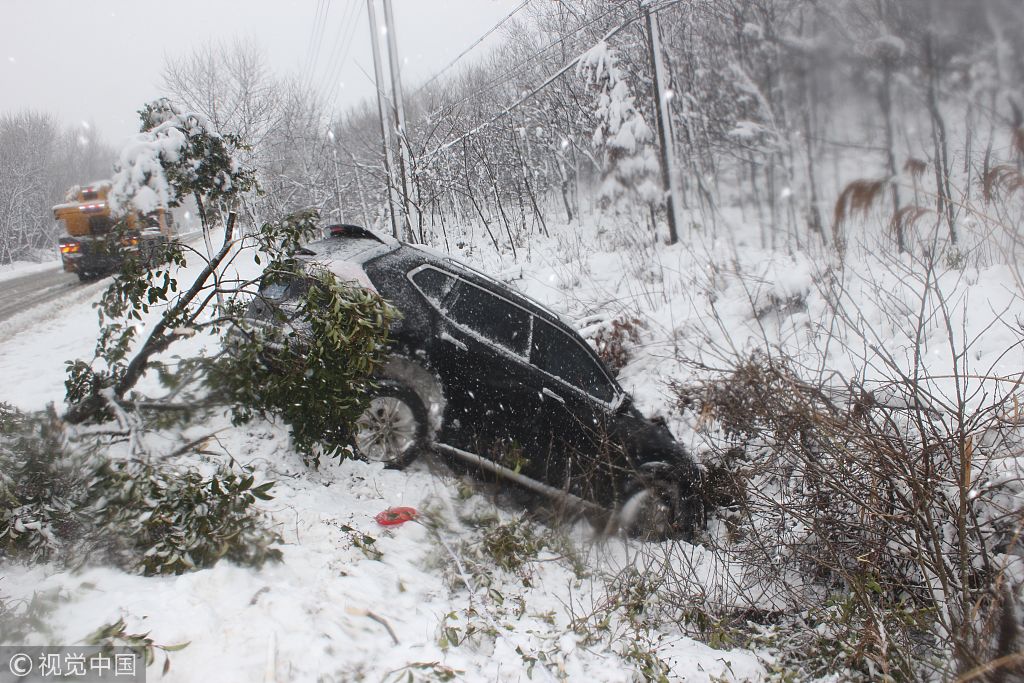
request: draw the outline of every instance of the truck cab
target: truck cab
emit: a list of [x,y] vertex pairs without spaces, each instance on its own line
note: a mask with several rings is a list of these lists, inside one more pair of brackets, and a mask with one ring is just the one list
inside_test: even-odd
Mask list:
[[59,244],[64,270],[75,273],[84,281],[105,275],[119,268],[126,256],[140,258],[148,262],[157,257],[174,237],[174,222],[171,212],[160,209],[145,215],[130,212],[122,218],[113,216],[107,199],[112,185],[109,181],[98,181],[82,186],[75,186],[69,189],[64,202],[52,208],[54,219],[63,226],[65,234],[61,238]]

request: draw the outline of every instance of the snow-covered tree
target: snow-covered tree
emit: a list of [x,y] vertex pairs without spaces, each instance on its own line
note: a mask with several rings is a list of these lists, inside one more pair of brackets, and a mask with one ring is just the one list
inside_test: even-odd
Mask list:
[[603,176],[599,194],[608,203],[613,203],[622,197],[630,197],[645,202],[656,202],[662,195],[659,179],[659,166],[652,144],[654,134],[636,105],[629,85],[616,63],[616,52],[603,40],[589,50],[579,61],[578,72],[597,94],[594,116],[596,123],[592,138],[593,145],[603,151]]
[[227,201],[229,205],[255,186],[255,172],[241,163],[238,157],[244,146],[236,135],[219,133],[204,114],[185,110],[165,98],[148,104],[140,113],[143,130],[122,151],[114,173],[109,202],[114,213],[133,210],[145,213],[158,209],[178,206],[189,194],[196,200],[205,229],[210,229],[206,206]]
[[[175,385],[203,376],[216,378],[206,386],[214,400],[228,402],[239,422],[258,414],[276,413],[291,425],[296,447],[311,453],[320,439],[341,435],[360,413],[367,380],[384,356],[391,309],[373,292],[343,286],[331,272],[305,273],[294,259],[302,244],[319,235],[319,217],[315,209],[300,211],[252,230],[254,238],[244,241],[235,234],[236,206],[241,195],[255,186],[255,171],[238,160],[241,146],[234,135],[219,133],[204,116],[159,99],[141,110],[143,130],[122,152],[109,199],[117,211],[149,211],[176,205],[188,194],[196,200],[208,236],[214,217],[207,207],[217,206],[219,216],[226,212],[222,246],[204,257],[193,250],[194,258],[202,259],[199,270],[178,287],[180,271],[166,264],[150,267],[129,258],[99,302],[101,330],[93,362],[69,362],[67,388],[71,420],[102,419],[123,414],[123,405],[131,400],[128,395],[148,370],[156,368]],[[297,303],[296,318],[260,327],[245,316],[246,305],[256,293],[252,281],[221,278],[223,269],[246,248],[255,250],[254,262],[267,264],[267,276],[288,282],[307,277],[310,287]],[[214,360],[192,359],[177,373],[156,359],[179,339],[202,332],[221,333],[230,352]],[[166,257],[176,266],[186,266],[181,245],[173,245]],[[148,321],[145,316],[158,306],[159,315]],[[330,443],[326,451],[338,451],[343,444]]]

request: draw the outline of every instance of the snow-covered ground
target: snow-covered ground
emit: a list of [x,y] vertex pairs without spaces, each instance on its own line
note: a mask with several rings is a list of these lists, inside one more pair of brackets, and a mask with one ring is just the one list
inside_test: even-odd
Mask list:
[[[159,645],[190,644],[172,655],[168,681],[229,680],[321,681],[386,680],[393,673],[458,670],[464,680],[527,680],[530,667],[533,680],[631,681],[635,667],[617,653],[633,645],[612,632],[576,633],[570,621],[601,607],[590,602],[602,591],[604,574],[617,572],[629,562],[630,545],[616,539],[596,547],[583,526],[549,533],[560,545],[544,550],[518,574],[487,567],[481,575],[466,569],[473,591],[460,578],[459,563],[472,568],[474,527],[496,516],[507,519],[516,513],[498,509],[480,493],[460,498],[458,482],[421,464],[401,474],[351,460],[312,474],[288,448],[282,431],[264,426],[233,431],[221,437],[222,446],[258,468],[258,478],[276,479],[275,498],[265,506],[283,540],[284,561],[258,571],[221,562],[216,567],[176,577],[145,578],[98,566],[73,573],[46,567],[5,566],[0,590],[10,598],[52,593],[52,613],[46,616],[50,631],[37,640],[74,644],[101,625],[124,617],[130,632],[147,632]],[[666,629],[648,634],[659,646],[655,652],[685,680],[705,681],[731,670],[740,681],[760,670],[750,653],[718,651]],[[388,529],[376,525],[374,514],[400,503],[422,511],[420,521]],[[575,574],[563,548],[573,548],[584,557],[585,575]]]
[[[274,500],[261,504],[282,540],[283,561],[255,570],[224,563],[179,577],[145,578],[102,566],[69,571],[50,565],[27,567],[9,563],[0,570],[0,595],[15,604],[38,595],[45,606],[45,628],[32,637],[33,642],[79,643],[95,629],[123,617],[129,633],[146,633],[159,645],[190,644],[170,654],[169,681],[221,680],[226,681],[409,680],[443,680],[450,672],[465,680],[556,680],[633,681],[651,662],[663,662],[678,680],[756,680],[763,668],[752,652],[712,648],[688,637],[665,619],[630,620],[611,587],[624,576],[643,577],[643,545],[622,539],[597,539],[588,524],[550,525],[523,517],[521,502],[494,498],[494,491],[477,491],[437,462],[421,461],[402,473],[359,462],[328,463],[312,472],[291,448],[283,426],[259,422],[234,429],[226,417],[216,417],[177,431],[152,433],[146,445],[157,458],[202,435],[216,432],[199,455],[177,456],[182,463],[205,465],[229,457],[254,468],[257,481],[274,480]],[[92,305],[103,288],[92,286],[90,296],[0,340],[1,399],[27,411],[63,401],[64,360],[90,357],[99,325]],[[534,250],[531,260],[514,263],[482,248],[468,257],[492,272],[518,272],[516,284],[571,316],[580,312],[570,298],[606,285],[595,280],[566,281],[556,239]],[[537,538],[539,551],[513,570],[500,569],[483,549],[483,536],[506,523]],[[683,544],[673,551],[691,572],[711,574],[715,561],[701,548]],[[388,507],[410,505],[420,512],[419,520],[392,528],[380,527],[373,517]],[[210,342],[193,338],[171,352],[187,354]],[[654,385],[661,381],[652,368],[633,370],[634,380],[646,373]],[[657,390],[644,394],[645,406],[657,408]],[[606,267],[619,267],[605,253]]]
[[[672,681],[762,680],[767,660],[750,650],[715,649],[686,635],[680,621],[664,617],[681,607],[656,605],[656,593],[639,591],[642,619],[622,601],[664,568],[652,567],[650,546],[618,538],[598,539],[585,523],[558,526],[528,519],[520,503],[471,486],[428,458],[399,473],[359,462],[326,463],[318,472],[309,470],[289,445],[285,428],[262,421],[235,428],[223,416],[174,432],[151,435],[149,447],[157,455],[211,432],[204,455],[179,456],[193,462],[232,458],[255,469],[257,481],[274,480],[274,500],[261,505],[282,539],[283,562],[255,570],[226,563],[178,577],[144,578],[101,566],[66,572],[53,566],[4,566],[0,572],[0,595],[17,600],[45,594],[51,602],[38,642],[76,643],[102,625],[124,617],[129,633],[148,633],[158,645],[190,644],[173,654],[166,680],[281,681],[414,680],[551,680],[632,681],[654,660],[668,665]],[[834,262],[693,236],[670,248],[604,218],[531,238],[516,260],[470,238],[459,255],[571,318],[638,319],[639,337],[619,378],[646,414],[664,414],[682,440],[699,454],[708,442],[693,417],[673,410],[667,382],[699,377],[696,362],[719,367],[756,349],[780,349],[800,362],[880,385],[892,368],[887,361],[922,363],[940,392],[954,389],[942,379],[954,356],[980,379],[1018,375],[1024,363],[1016,321],[1024,318],[1024,308],[1009,267],[997,262],[951,263],[922,278],[915,263],[866,248],[852,253],[840,281],[850,316],[838,316],[825,299],[837,292]],[[64,360],[91,355],[98,327],[91,303],[99,294],[0,341],[0,399],[32,411],[63,398]],[[702,547],[675,543],[659,555],[673,571],[686,573],[719,604],[730,602],[745,582]],[[542,541],[538,552],[517,569],[501,569],[483,552],[483,538],[501,524],[524,525]],[[373,516],[392,506],[412,506],[422,513],[417,521],[384,529]],[[944,303],[921,296],[924,282],[935,283]],[[207,342],[193,338],[173,352],[190,354]],[[742,600],[770,606],[752,593]]]

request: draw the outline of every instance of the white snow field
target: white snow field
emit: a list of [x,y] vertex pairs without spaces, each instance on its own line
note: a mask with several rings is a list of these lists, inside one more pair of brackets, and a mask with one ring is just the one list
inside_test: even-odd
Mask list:
[[[127,633],[147,633],[157,645],[189,644],[179,651],[158,655],[149,675],[157,678],[165,657],[171,659],[166,681],[317,681],[396,680],[499,680],[632,681],[664,665],[673,681],[759,680],[764,666],[751,651],[712,648],[686,635],[640,592],[634,614],[623,603],[623,576],[658,578],[646,544],[619,538],[598,539],[586,521],[549,525],[529,519],[521,501],[457,478],[443,465],[425,458],[401,473],[358,461],[328,462],[312,471],[290,447],[286,427],[259,421],[236,428],[225,415],[179,430],[148,433],[144,448],[160,460],[184,443],[208,435],[196,452],[175,459],[208,471],[229,458],[253,468],[258,482],[274,480],[273,500],[259,503],[282,540],[283,561],[255,570],[222,561],[214,567],[178,576],[144,577],[101,566],[66,569],[8,563],[0,567],[0,595],[12,605],[34,598],[43,606],[45,627],[32,636],[33,643],[79,643],[98,627],[124,618]],[[11,333],[0,342],[0,399],[28,411],[63,402],[64,360],[90,357],[99,325],[92,304],[101,292],[97,287],[90,297]],[[613,253],[583,249],[584,260],[569,259],[556,239],[535,246],[529,258],[516,263],[484,247],[462,254],[491,272],[522,276],[514,283],[571,316],[590,309],[611,286],[639,292],[645,287]],[[652,321],[652,333],[626,376],[646,411],[666,412],[663,382],[672,369],[660,362],[662,311]],[[541,542],[539,551],[518,567],[501,569],[482,547],[485,535],[504,523],[524,529]],[[665,544],[665,550],[681,568],[712,585],[721,582],[721,567],[699,546]],[[421,513],[417,521],[389,528],[378,525],[373,516],[393,506],[412,506]],[[180,342],[167,356],[214,348],[215,340],[197,338]],[[621,274],[613,279],[572,276],[575,270]],[[147,376],[140,390],[160,393],[155,380]],[[685,305],[685,297],[675,297],[672,306]],[[682,249],[667,252],[683,259]]]
[[[327,462],[313,472],[290,447],[284,426],[258,421],[237,428],[223,415],[179,430],[149,433],[145,448],[157,458],[206,435],[198,452],[175,458],[207,470],[229,459],[254,468],[257,482],[272,480],[274,499],[260,505],[282,540],[283,562],[254,570],[222,561],[214,567],[175,577],[146,578],[95,565],[76,570],[7,564],[0,571],[0,596],[45,605],[44,628],[33,637],[36,642],[77,643],[97,628],[123,617],[129,633],[147,633],[157,645],[189,644],[156,660],[170,659],[167,681],[218,681],[491,680],[633,681],[665,672],[670,681],[764,681],[774,657],[771,651],[735,649],[726,641],[700,642],[685,613],[688,600],[766,610],[788,607],[771,585],[699,545],[598,538],[584,521],[557,524],[531,503],[459,477],[428,457],[399,473],[357,461]],[[714,441],[696,416],[673,409],[669,381],[691,381],[754,350],[779,350],[802,364],[822,365],[884,393],[891,361],[922,364],[938,396],[956,387],[942,378],[956,351],[962,372],[985,378],[1018,376],[1024,360],[1016,324],[1024,315],[1012,268],[997,262],[953,263],[929,274],[946,301],[943,315],[921,316],[920,280],[918,264],[863,245],[851,250],[841,272],[829,259],[776,252],[696,234],[669,248],[609,217],[590,217],[582,225],[562,226],[549,239],[536,234],[514,260],[467,231],[457,255],[592,329],[615,317],[640,320],[639,337],[619,378],[646,414],[663,414],[681,441],[701,456]],[[63,399],[64,359],[89,356],[97,334],[93,295],[0,340],[1,399],[29,411]],[[517,566],[503,568],[485,550],[485,537],[498,528],[528,529],[541,548]],[[421,513],[417,521],[385,529],[373,517],[393,506],[412,506]],[[666,577],[683,574],[699,589],[689,598],[649,589]],[[838,316],[824,296],[840,271],[849,316]],[[181,342],[167,356],[215,349],[216,340],[195,338]],[[1007,575],[1022,578],[1019,563],[1005,562]],[[140,390],[159,394],[155,381],[147,377]],[[951,345],[945,320],[951,321],[957,337]],[[238,259],[247,275],[257,267]]]

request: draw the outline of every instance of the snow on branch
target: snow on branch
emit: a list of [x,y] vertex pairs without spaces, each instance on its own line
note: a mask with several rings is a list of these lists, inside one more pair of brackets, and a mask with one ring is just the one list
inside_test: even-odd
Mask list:
[[234,156],[242,146],[234,136],[219,134],[205,116],[199,113],[185,110],[165,98],[148,104],[140,113],[143,130],[122,149],[114,172],[109,200],[112,211],[122,213],[135,210],[145,214],[157,209],[177,206],[185,194],[197,193],[212,198],[224,197],[253,186],[253,172],[242,167]]

